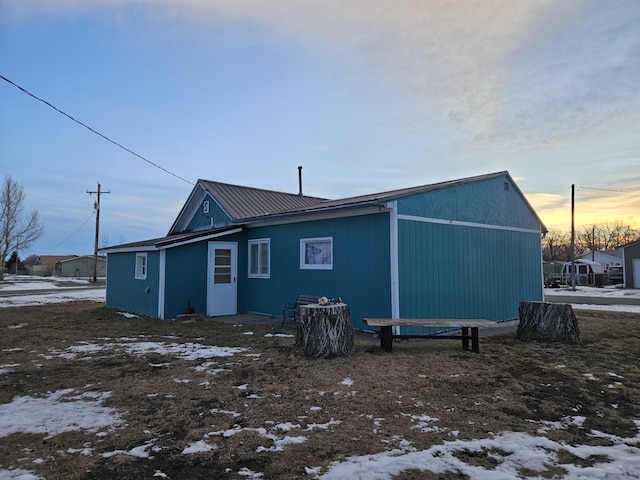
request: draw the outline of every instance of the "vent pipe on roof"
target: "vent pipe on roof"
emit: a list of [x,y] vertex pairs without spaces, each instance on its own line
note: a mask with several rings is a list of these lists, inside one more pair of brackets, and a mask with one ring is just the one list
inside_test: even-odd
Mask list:
[[302,185],[302,166],[298,166],[299,187],[299,191],[298,195],[301,196],[303,196]]

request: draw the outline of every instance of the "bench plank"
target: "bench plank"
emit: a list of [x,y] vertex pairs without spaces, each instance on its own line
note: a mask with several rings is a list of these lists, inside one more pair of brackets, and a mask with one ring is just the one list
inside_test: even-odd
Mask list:
[[470,319],[399,319],[377,318],[364,318],[363,323],[370,326],[418,326],[451,327],[491,327],[496,326],[496,322],[488,320]]

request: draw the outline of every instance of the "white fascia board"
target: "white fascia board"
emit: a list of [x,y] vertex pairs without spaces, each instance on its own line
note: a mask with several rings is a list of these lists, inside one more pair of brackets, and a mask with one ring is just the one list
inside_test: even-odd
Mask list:
[[[398,226],[397,201],[392,201],[387,204],[391,210],[390,217],[390,227],[389,231],[390,235],[390,262],[391,306],[392,318],[399,318],[400,313],[399,296],[400,298],[399,281],[399,258],[398,235]],[[399,327],[394,327],[395,333],[399,333]]]
[[175,231],[179,231],[191,221],[200,204],[207,194],[207,190],[199,182],[194,188],[182,208],[171,227],[168,233],[169,234]]
[[121,248],[109,249],[99,250],[99,252],[106,253],[107,255],[113,253],[121,253],[144,252],[149,252],[159,250],[155,245],[147,245],[149,246],[131,247],[125,247]]
[[160,250],[164,250],[176,247],[208,240],[242,232],[242,228],[239,227],[235,229],[222,232],[212,233],[214,234],[199,237],[178,242],[167,245],[156,247]]

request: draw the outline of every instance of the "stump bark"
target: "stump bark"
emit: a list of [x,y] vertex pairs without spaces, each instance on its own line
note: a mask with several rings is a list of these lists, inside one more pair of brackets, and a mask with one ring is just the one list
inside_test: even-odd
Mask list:
[[577,321],[570,304],[554,304],[542,302],[521,302],[519,306],[519,323],[517,331],[517,338],[524,341],[545,341],[575,343],[580,343],[579,337],[580,333]]
[[296,322],[296,329],[295,346],[301,349],[305,356],[314,357],[322,357],[350,355],[355,352],[353,329],[349,308],[346,304],[338,304],[323,306],[315,304],[300,306],[299,315]]

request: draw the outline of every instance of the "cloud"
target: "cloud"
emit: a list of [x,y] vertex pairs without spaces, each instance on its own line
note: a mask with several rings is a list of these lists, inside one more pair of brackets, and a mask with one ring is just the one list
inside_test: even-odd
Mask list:
[[265,2],[261,0],[95,0],[91,2],[76,0],[13,0],[5,3],[4,9],[22,16],[51,13],[64,17],[84,14],[93,9],[121,12],[128,10],[187,23],[221,24],[228,21],[252,26],[267,38],[294,43],[341,59],[345,66],[360,74],[360,81],[372,83],[413,104],[411,119],[417,125],[434,122],[451,124],[460,129],[460,140],[465,148],[489,148],[506,142],[513,147],[559,142],[597,134],[605,135],[631,120],[638,123],[640,63],[637,53],[640,42],[640,32],[635,26],[640,14],[640,3],[629,1],[594,2],[590,1],[489,0],[483,1],[413,0],[401,2],[386,0],[365,0],[346,2],[339,0],[281,0]]

